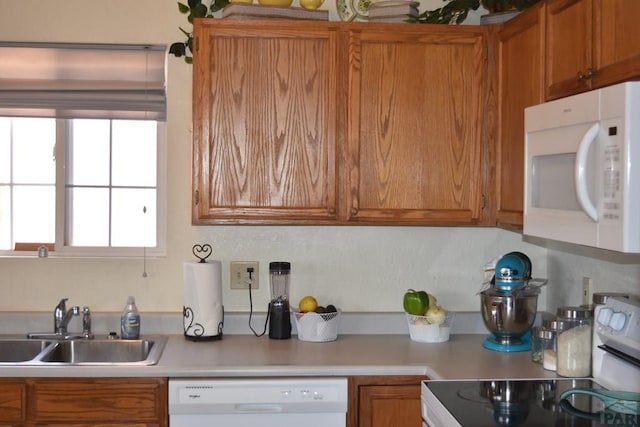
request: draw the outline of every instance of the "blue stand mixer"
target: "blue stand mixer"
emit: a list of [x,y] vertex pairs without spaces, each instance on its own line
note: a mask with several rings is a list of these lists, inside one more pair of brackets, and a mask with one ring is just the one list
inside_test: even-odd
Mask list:
[[484,323],[491,334],[483,343],[483,347],[493,351],[512,352],[531,351],[531,328],[534,322],[537,310],[537,299],[540,292],[540,287],[546,284],[547,279],[531,279],[532,266],[530,259],[524,254],[520,252],[511,252],[500,258],[495,267],[495,274],[490,287],[480,293],[481,299],[481,311]]

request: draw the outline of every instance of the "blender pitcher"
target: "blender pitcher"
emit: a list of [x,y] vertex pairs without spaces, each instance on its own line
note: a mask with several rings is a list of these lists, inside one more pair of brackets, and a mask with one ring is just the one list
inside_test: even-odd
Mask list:
[[291,336],[291,322],[290,315],[289,294],[290,262],[273,262],[269,263],[271,300],[269,304],[269,337],[272,339],[289,339]]

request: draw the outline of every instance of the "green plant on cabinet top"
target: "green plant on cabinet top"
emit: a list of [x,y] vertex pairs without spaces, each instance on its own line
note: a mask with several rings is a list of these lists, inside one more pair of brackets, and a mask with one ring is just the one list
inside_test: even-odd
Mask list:
[[467,18],[469,10],[477,10],[481,5],[491,13],[495,13],[513,10],[523,10],[537,3],[540,0],[449,0],[445,6],[434,10],[423,12],[415,21],[420,23],[441,24],[460,24]]
[[[209,0],[208,5],[203,4],[202,0],[188,0],[187,4],[179,2],[177,3],[180,13],[187,15],[187,19],[190,24],[193,24],[193,19],[198,18],[213,18],[213,13],[220,10],[229,4],[229,0]],[[193,58],[192,54],[193,36],[193,31],[188,31],[179,26],[180,31],[188,38],[183,42],[175,42],[170,45],[169,53],[177,57],[183,57],[186,63],[191,64]]]

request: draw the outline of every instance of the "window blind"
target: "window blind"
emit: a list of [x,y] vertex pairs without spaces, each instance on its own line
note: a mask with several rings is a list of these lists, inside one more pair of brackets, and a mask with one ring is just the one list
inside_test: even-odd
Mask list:
[[47,43],[0,43],[0,116],[75,118],[130,119],[166,120],[166,47],[158,45],[67,44]]

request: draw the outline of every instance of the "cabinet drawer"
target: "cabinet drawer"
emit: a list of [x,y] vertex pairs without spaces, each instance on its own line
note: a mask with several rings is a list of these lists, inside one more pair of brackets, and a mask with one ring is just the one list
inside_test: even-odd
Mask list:
[[57,422],[72,421],[76,423],[86,422],[94,426],[99,424],[90,421],[100,421],[105,425],[111,425],[128,421],[128,425],[149,421],[156,422],[166,417],[166,381],[159,379],[88,379],[46,379],[30,380],[30,399],[29,414],[31,419],[37,422],[48,421]]

